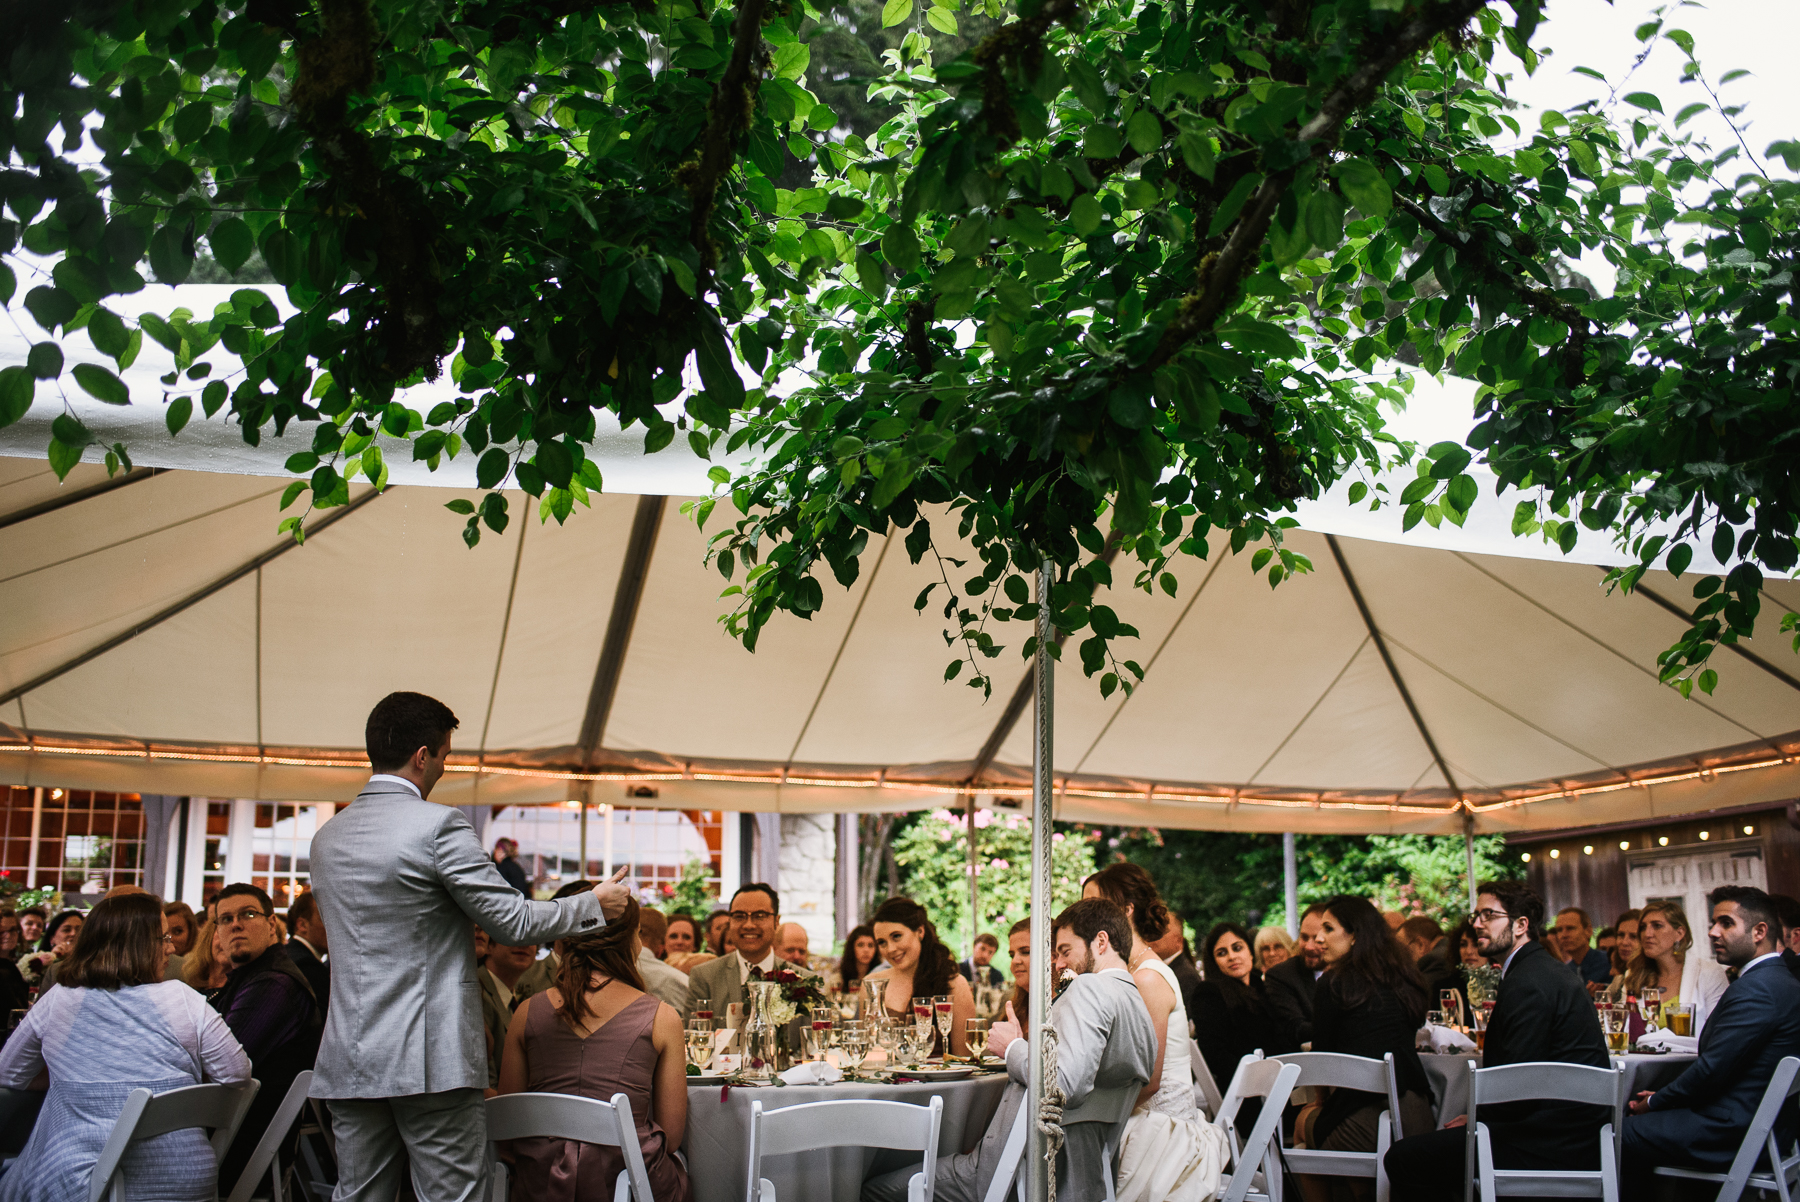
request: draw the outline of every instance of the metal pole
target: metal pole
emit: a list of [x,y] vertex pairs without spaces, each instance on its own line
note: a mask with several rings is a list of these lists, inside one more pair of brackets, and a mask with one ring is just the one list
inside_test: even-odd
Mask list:
[[40,859],[39,848],[42,828],[44,789],[40,786],[33,789],[33,801],[28,859],[28,870],[27,888],[36,889],[39,884],[39,867]]
[[980,929],[978,905],[976,810],[976,795],[971,792],[966,795],[967,802],[966,819],[967,823],[969,911],[967,938],[967,954],[972,966],[975,941]]
[[580,802],[579,833],[579,867],[576,874],[576,880],[587,878],[589,861],[588,850],[589,845],[588,834],[589,806],[584,797]]
[[1037,642],[1034,666],[1035,703],[1034,708],[1032,849],[1030,926],[1033,972],[1028,1004],[1030,1051],[1027,1100],[1028,1130],[1026,1174],[1028,1202],[1046,1202],[1049,1196],[1051,1166],[1046,1165],[1046,1140],[1036,1120],[1044,1095],[1044,1031],[1055,981],[1051,960],[1051,907],[1053,764],[1053,660],[1050,653],[1055,633],[1050,618],[1054,566],[1047,560],[1040,564],[1037,585]]
[[602,878],[610,878],[615,869],[614,860],[615,853],[613,811],[614,807],[608,803],[604,808],[605,823],[604,830],[604,841],[605,859],[602,874]]
[[1468,897],[1468,911],[1472,916],[1477,906],[1477,884],[1475,866],[1475,855],[1473,846],[1474,820],[1472,813],[1464,813],[1464,829],[1465,851]]
[[1298,938],[1297,869],[1296,836],[1292,831],[1282,835],[1286,930],[1291,938]]

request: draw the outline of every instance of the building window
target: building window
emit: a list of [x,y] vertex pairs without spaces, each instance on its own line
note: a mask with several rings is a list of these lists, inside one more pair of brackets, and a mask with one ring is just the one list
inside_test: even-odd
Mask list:
[[[226,884],[227,857],[230,850],[232,804],[228,801],[211,801],[204,804],[204,854],[202,876],[202,908],[211,904],[213,898]],[[196,797],[192,804],[198,807],[199,801]]]
[[[0,850],[0,873],[21,888],[31,887],[34,869],[36,887],[58,889],[73,899],[79,895],[88,904],[119,884],[143,885],[144,820],[139,795],[45,788],[9,788],[3,790],[6,813]],[[38,839],[34,858],[31,835],[35,803],[38,807]]]
[[531,880],[535,897],[548,898],[568,880],[595,879],[625,864],[631,868],[627,878],[643,904],[662,908],[670,904],[685,871],[717,896],[722,862],[723,813],[718,811],[684,811],[595,806],[588,810],[587,865],[580,866],[580,806],[571,802],[563,805],[507,806],[488,823],[483,839],[490,848],[502,837],[518,840],[520,860]]
[[310,845],[315,832],[316,809],[311,805],[257,803],[252,844],[252,882],[267,892],[277,910],[285,911],[297,896],[308,887],[310,878]]

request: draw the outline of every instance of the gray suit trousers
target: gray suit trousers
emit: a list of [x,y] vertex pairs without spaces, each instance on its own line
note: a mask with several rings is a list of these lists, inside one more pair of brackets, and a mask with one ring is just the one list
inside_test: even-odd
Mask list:
[[327,1102],[332,1116],[339,1172],[332,1202],[391,1202],[400,1196],[403,1176],[410,1165],[411,1194],[420,1202],[483,1202],[488,1191],[484,1092],[479,1088],[461,1089],[380,1099],[332,1099]]

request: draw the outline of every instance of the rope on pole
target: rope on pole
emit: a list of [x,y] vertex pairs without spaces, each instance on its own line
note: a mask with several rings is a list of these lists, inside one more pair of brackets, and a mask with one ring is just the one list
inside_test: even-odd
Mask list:
[[1061,1129],[1043,1122],[1048,1083],[1053,1084],[1055,1064],[1049,1020],[1049,1001],[1055,981],[1051,960],[1051,898],[1053,770],[1053,648],[1055,632],[1050,618],[1055,567],[1047,560],[1039,565],[1037,584],[1034,717],[1030,935],[1034,976],[1028,998],[1030,1058],[1026,1102],[1035,1121],[1028,1126],[1027,1195],[1029,1202],[1053,1202],[1056,1146],[1049,1133]]

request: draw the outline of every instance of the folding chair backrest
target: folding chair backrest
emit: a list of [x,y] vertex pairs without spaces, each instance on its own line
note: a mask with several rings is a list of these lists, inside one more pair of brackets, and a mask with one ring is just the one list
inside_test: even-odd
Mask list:
[[1465,1202],[1473,1200],[1480,1161],[1477,1146],[1482,1137],[1479,1116],[1480,1106],[1523,1101],[1558,1101],[1603,1106],[1612,1112],[1603,1133],[1602,1166],[1609,1174],[1616,1161],[1626,1100],[1624,1068],[1618,1066],[1603,1068],[1559,1062],[1527,1062],[1484,1069],[1469,1060],[1469,1100],[1465,1138],[1466,1171]]
[[1029,1107],[1022,1098],[1015,1119],[1004,1144],[998,1165],[983,1202],[1004,1202],[1008,1194],[1016,1192],[1018,1202],[1025,1202],[1025,1190],[1022,1171],[1028,1136]]
[[[1259,1096],[1264,1099],[1257,1119],[1236,1158],[1236,1165],[1219,1198],[1219,1202],[1243,1202],[1260,1168],[1267,1182],[1280,1182],[1280,1171],[1277,1153],[1280,1120],[1299,1078],[1299,1067],[1274,1060],[1248,1061],[1240,1063],[1232,1088],[1235,1092],[1242,1086],[1241,1097]],[[1269,1189],[1272,1196],[1280,1196],[1277,1183]]]
[[1201,1051],[1197,1041],[1190,1039],[1190,1064],[1199,1099],[1203,1104],[1209,1120],[1217,1117],[1222,1099],[1221,1091]]
[[1393,1053],[1387,1053],[1381,1060],[1336,1053],[1305,1052],[1282,1055],[1274,1058],[1284,1063],[1299,1065],[1301,1071],[1298,1087],[1330,1087],[1375,1094],[1387,1100],[1391,1112],[1397,1115],[1399,1103]]
[[[608,1101],[561,1093],[516,1093],[489,1098],[485,1106],[490,1156],[495,1142],[524,1138],[548,1138],[619,1148],[626,1165],[616,1187],[615,1198],[622,1198],[627,1188],[635,1202],[654,1202],[628,1096],[618,1092]],[[496,1202],[506,1198],[504,1164],[493,1158],[491,1180]]]
[[87,1202],[100,1202],[110,1189],[115,1202],[124,1202],[127,1184],[120,1166],[130,1144],[178,1130],[205,1128],[212,1130],[211,1142],[216,1166],[226,1153],[261,1083],[253,1079],[237,1086],[211,1083],[185,1087],[154,1095],[148,1088],[132,1089],[90,1175]]
[[1779,1062],[1756,1112],[1752,1118],[1719,1196],[1723,1198],[1738,1198],[1746,1186],[1761,1154],[1767,1150],[1771,1175],[1778,1179],[1783,1178],[1789,1165],[1800,1153],[1790,1149],[1785,1156],[1779,1147],[1774,1128],[1782,1109],[1800,1090],[1800,1058],[1789,1056]]
[[825,1148],[847,1146],[922,1151],[925,1198],[932,1194],[943,1107],[942,1096],[933,1095],[927,1107],[898,1102],[861,1099],[834,1100],[766,1110],[760,1100],[752,1102],[747,1202],[755,1202],[760,1193],[761,1163],[764,1156],[800,1153]]
[[271,1195],[272,1202],[283,1202],[284,1181],[278,1157],[280,1146],[294,1126],[301,1110],[307,1102],[314,1071],[306,1069],[297,1075],[258,1142],[228,1198],[228,1202],[248,1202],[254,1189],[273,1168],[274,1180]]
[[[1228,1129],[1234,1121],[1242,1100],[1246,1097],[1264,1096],[1257,1089],[1265,1089],[1273,1084],[1275,1070],[1252,1077],[1247,1076],[1253,1066],[1263,1062],[1260,1054],[1253,1054],[1242,1057],[1221,1099],[1220,1106],[1212,1118],[1215,1123]],[[1252,1084],[1260,1081],[1260,1086]]]

